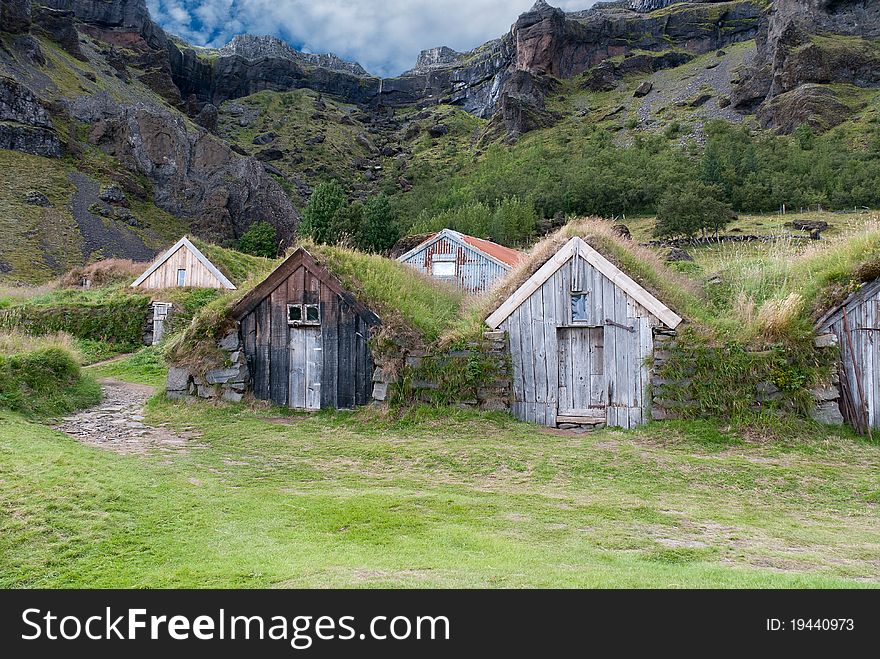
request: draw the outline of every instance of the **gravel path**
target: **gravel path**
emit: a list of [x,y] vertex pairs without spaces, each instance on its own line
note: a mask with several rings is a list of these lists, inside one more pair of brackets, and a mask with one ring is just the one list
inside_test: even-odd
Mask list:
[[164,428],[150,426],[144,423],[143,409],[146,402],[156,391],[153,387],[106,379],[101,381],[104,398],[100,404],[64,419],[56,428],[84,444],[102,448],[125,454],[143,454],[150,450],[157,450],[169,452],[182,452],[187,450],[187,443],[195,436],[190,434],[176,435]]

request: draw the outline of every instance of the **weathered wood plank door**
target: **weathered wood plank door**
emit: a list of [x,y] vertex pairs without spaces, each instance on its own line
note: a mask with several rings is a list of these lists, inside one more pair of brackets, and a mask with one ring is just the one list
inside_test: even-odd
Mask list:
[[604,417],[606,404],[606,393],[604,363],[604,327],[564,327],[558,329],[559,373],[558,417],[587,417],[591,418]]
[[323,360],[322,355],[322,336],[320,327],[304,326],[294,326],[290,328],[289,406],[296,409],[317,410],[321,408],[321,384]]
[[165,325],[168,320],[172,305],[171,303],[157,302],[153,304],[153,334],[152,345],[158,345],[165,334]]

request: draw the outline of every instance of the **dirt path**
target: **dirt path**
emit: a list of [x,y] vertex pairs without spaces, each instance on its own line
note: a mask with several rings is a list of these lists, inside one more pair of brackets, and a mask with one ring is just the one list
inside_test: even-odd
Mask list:
[[100,404],[63,419],[55,428],[86,444],[126,454],[136,453],[141,454],[154,449],[171,452],[186,452],[188,440],[192,439],[193,435],[175,435],[164,428],[150,426],[144,423],[143,409],[146,402],[156,391],[153,387],[103,378],[101,382],[104,397]]

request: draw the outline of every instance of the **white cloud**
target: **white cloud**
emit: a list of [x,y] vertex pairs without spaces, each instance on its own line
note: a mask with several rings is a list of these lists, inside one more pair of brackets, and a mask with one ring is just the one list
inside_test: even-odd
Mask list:
[[[222,46],[238,33],[271,34],[285,39],[295,46],[309,52],[333,52],[342,57],[360,62],[371,73],[386,76],[398,74],[414,65],[417,55],[422,49],[444,45],[463,52],[504,34],[520,13],[527,10],[535,0],[146,0],[154,19],[167,30],[197,45]],[[570,11],[587,8],[597,0],[559,0],[549,3]]]

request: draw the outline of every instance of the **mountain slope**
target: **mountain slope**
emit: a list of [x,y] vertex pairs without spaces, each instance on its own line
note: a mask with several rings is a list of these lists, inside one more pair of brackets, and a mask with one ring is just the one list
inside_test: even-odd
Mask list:
[[662,134],[682,144],[704,141],[707,122],[718,120],[787,133],[806,123],[819,133],[843,122],[866,126],[876,116],[880,71],[880,6],[859,0],[739,0],[691,2],[640,0],[599,3],[589,10],[567,14],[540,0],[501,37],[464,54],[442,47],[425,49],[410,72],[382,80],[335,56],[302,54],[276,38],[242,35],[221,49],[198,48],[167,34],[153,22],[143,0],[0,0],[0,153],[6,166],[22,174],[0,186],[0,278],[40,282],[70,266],[107,256],[146,259],[183,230],[230,245],[256,221],[271,221],[286,245],[295,235],[301,210],[317,182],[336,178],[354,199],[384,192],[401,200],[407,227],[415,223],[433,184],[483,168],[488,156],[536,131],[542,135],[525,145],[558,142],[574,149],[595,130],[608,133],[618,146],[630,145],[648,134]]

